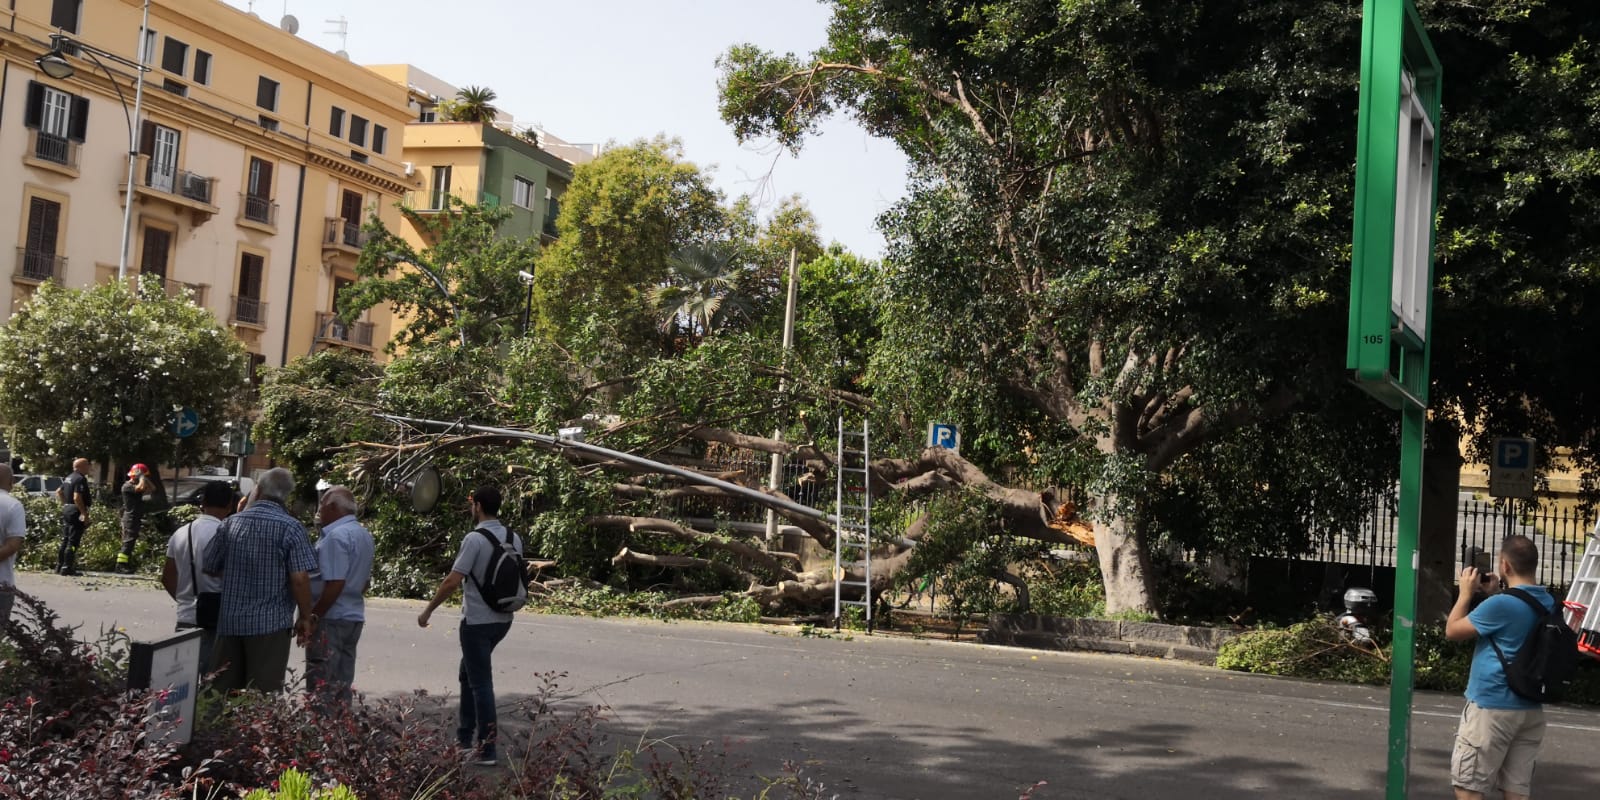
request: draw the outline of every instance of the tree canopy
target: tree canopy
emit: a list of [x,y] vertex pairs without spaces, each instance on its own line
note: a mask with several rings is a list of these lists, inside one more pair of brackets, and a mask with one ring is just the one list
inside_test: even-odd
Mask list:
[[[0,330],[0,418],[6,421],[10,446],[34,469],[64,472],[74,457],[121,463],[136,460],[190,466],[214,451],[226,423],[241,419],[250,384],[245,347],[189,296],[168,297],[159,280],[146,278],[136,291],[118,282],[81,289],[66,289],[45,282]],[[173,415],[186,407],[199,415],[199,429],[185,439],[174,438]]]

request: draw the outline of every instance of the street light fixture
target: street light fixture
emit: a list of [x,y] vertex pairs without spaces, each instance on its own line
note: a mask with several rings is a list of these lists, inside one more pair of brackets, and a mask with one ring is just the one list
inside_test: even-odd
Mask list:
[[[136,123],[141,111],[145,72],[151,71],[144,63],[149,16],[150,0],[143,0],[143,13],[136,50],[138,60],[134,61],[104,50],[86,44],[63,34],[51,34],[51,51],[35,60],[36,66],[49,77],[59,80],[71,78],[77,71],[67,56],[72,55],[86,57],[104,72],[112,85],[123,108],[128,126],[129,145],[126,191],[118,264],[118,282],[123,282],[126,277],[130,240],[135,171],[138,153],[138,144]],[[117,79],[102,59],[134,69],[136,77],[135,97],[131,111]]]
[[519,270],[518,274],[520,279],[527,287],[526,301],[521,322],[521,331],[523,336],[527,335],[529,327],[531,314],[531,307],[533,300],[534,283],[535,275],[529,271]]

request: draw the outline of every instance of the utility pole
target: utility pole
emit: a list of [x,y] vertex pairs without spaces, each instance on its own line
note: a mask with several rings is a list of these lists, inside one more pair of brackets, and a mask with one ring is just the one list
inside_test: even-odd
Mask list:
[[[796,311],[798,290],[797,273],[797,252],[795,248],[791,248],[789,263],[786,305],[782,337],[782,368],[786,369],[788,355],[793,346],[794,323]],[[775,491],[781,490],[780,483],[782,478],[783,456],[775,452],[771,457],[768,487]],[[770,548],[777,538],[777,520],[775,511],[769,508],[767,512],[765,538]],[[787,377],[781,374],[779,386],[780,397],[787,388]],[[782,441],[782,426],[776,428],[773,436],[775,440]]]

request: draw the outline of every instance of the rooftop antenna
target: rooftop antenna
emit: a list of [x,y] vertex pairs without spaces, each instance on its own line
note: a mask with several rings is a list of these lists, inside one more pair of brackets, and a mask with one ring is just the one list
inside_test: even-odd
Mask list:
[[255,0],[248,0],[247,5],[247,13],[251,15],[251,16],[255,16],[253,9]]
[[333,26],[331,30],[327,30],[323,33],[338,36],[340,40],[339,52],[342,54],[346,51],[348,36],[349,23],[345,16],[341,16],[335,19],[326,19],[325,22]]

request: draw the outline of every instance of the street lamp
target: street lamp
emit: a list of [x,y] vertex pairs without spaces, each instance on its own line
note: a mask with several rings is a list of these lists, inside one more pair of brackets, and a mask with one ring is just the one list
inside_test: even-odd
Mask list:
[[460,310],[452,294],[443,281],[429,269],[418,263],[407,258],[399,253],[391,252],[386,259],[398,264],[407,264],[417,269],[417,271],[430,279],[439,290],[442,296],[449,305],[455,320],[458,333],[458,340],[462,348],[466,346],[465,330],[462,323]]
[[520,279],[527,287],[527,293],[525,306],[522,317],[521,326],[521,331],[523,336],[527,335],[529,327],[531,314],[531,306],[533,301],[534,281],[535,276],[532,272],[528,271],[519,270],[518,274]]
[[[59,80],[71,78],[76,71],[67,54],[85,56],[106,74],[121,103],[127,120],[129,143],[127,180],[118,264],[118,279],[121,283],[126,277],[131,228],[131,217],[138,146],[136,122],[140,114],[144,87],[144,73],[151,69],[144,64],[149,16],[150,0],[143,0],[143,13],[136,50],[138,61],[133,61],[73,39],[63,34],[51,34],[51,51],[35,60],[35,64],[49,77]],[[131,110],[115,76],[101,58],[135,69],[136,83],[134,102]]]

